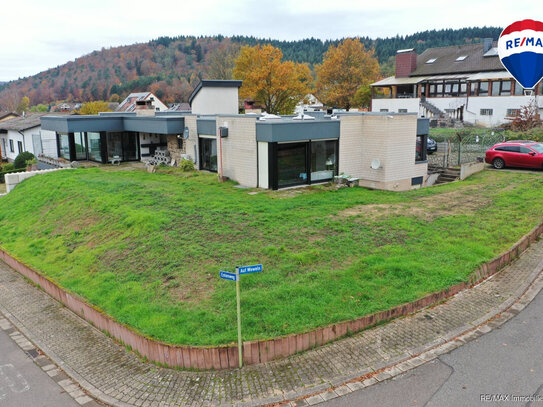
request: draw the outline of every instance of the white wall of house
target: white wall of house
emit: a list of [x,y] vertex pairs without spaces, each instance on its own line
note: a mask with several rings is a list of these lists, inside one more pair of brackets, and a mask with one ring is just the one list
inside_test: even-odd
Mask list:
[[[472,97],[427,98],[426,100],[444,112],[448,109],[456,109],[464,105],[464,113],[463,117],[465,122],[486,127],[498,126],[501,124],[509,122],[506,118],[508,109],[518,109],[529,104],[534,100],[533,96],[478,96]],[[400,109],[407,109],[408,112],[415,112],[422,113],[422,109],[419,109],[420,98],[396,98],[394,99],[372,99],[372,112],[378,112],[385,110],[392,112],[400,112]],[[543,97],[536,97],[539,109],[543,109]],[[481,115],[481,109],[492,109],[492,115]]]
[[[415,163],[417,114],[409,115],[351,115],[341,116],[340,121],[339,172],[355,177],[360,178],[360,185],[371,188],[391,190],[408,190],[413,188],[411,182],[413,177],[421,177],[425,180],[427,173],[427,162]],[[380,160],[380,167],[376,169],[371,168],[371,162],[376,159]]]
[[[26,151],[30,152],[36,156],[41,153],[52,158],[57,158],[56,135],[54,131],[42,130],[40,125],[39,126],[19,132],[12,130],[8,130],[7,134],[0,136],[0,145],[2,148],[2,154],[4,158],[8,158],[9,161],[13,161],[19,153],[19,142],[21,143],[22,151]],[[13,150],[12,152],[11,145],[13,145]],[[10,145],[10,139],[12,142]],[[6,148],[4,150],[4,144]]]
[[387,111],[393,113],[398,113],[402,109],[407,109],[407,113],[419,113],[419,109],[420,99],[416,98],[396,98],[394,99],[372,99],[372,112]]
[[193,114],[217,114],[234,115],[239,113],[238,102],[238,87],[219,87],[203,86],[198,92],[192,101],[191,107]]

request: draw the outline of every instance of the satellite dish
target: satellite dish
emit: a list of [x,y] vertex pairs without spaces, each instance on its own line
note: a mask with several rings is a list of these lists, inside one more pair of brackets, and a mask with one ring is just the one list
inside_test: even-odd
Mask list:
[[375,170],[381,168],[381,164],[379,159],[375,159],[371,161],[370,167]]

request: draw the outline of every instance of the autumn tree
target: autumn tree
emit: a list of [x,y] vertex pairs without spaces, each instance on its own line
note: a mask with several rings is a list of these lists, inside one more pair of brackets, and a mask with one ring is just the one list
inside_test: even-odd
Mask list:
[[281,61],[283,55],[281,50],[270,45],[258,45],[253,47],[245,46],[241,48],[240,55],[236,60],[233,72],[235,78],[243,81],[240,93],[240,98],[250,98],[262,106],[266,112],[274,114],[291,114],[299,101],[310,92],[310,83],[312,79],[309,67],[305,64],[295,63],[291,61]]
[[369,105],[370,98],[369,85],[379,77],[379,65],[373,50],[367,50],[358,38],[347,38],[336,46],[331,45],[325,55],[322,64],[316,67],[317,79],[316,87],[318,98],[327,105],[347,109],[354,107],[364,107]]
[[28,111],[30,106],[30,100],[27,96],[23,96],[16,109],[17,114],[21,114]]
[[112,111],[110,110],[108,102],[104,101],[94,101],[92,102],[84,103],[78,111],[79,114],[84,115],[96,115],[101,112],[107,112]]
[[236,59],[239,55],[240,51],[240,46],[237,44],[222,44],[208,55],[208,65],[206,73],[206,79],[215,79],[226,80],[233,79],[233,71]]

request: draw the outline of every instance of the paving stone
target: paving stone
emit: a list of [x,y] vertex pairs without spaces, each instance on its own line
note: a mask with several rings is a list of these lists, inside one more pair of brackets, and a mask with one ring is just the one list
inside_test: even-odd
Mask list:
[[[46,349],[56,356],[55,362],[68,372],[74,372],[85,381],[86,386],[115,399],[118,405],[123,400],[131,406],[179,406],[258,405],[260,400],[289,400],[324,389],[332,383],[342,383],[367,374],[372,368],[388,368],[382,372],[361,382],[352,382],[336,388],[351,391],[370,385],[424,363],[439,351],[433,347],[439,346],[442,351],[477,338],[491,329],[485,324],[464,335],[463,330],[472,323],[485,323],[489,317],[502,311],[506,317],[511,317],[522,309],[543,285],[543,277],[516,303],[516,297],[527,289],[540,270],[543,258],[543,240],[535,243],[514,263],[472,289],[464,291],[442,304],[401,319],[364,331],[328,345],[278,361],[244,367],[242,370],[197,372],[166,369],[146,363],[82,320],[42,291],[25,281],[23,277],[0,262],[0,314],[0,327],[22,346],[31,346]],[[73,381],[67,382],[65,377],[46,357],[38,356],[33,360],[46,371],[56,373],[59,381],[79,397],[88,397]],[[323,401],[323,396],[319,395],[295,402],[293,406],[299,407]],[[455,342],[444,344],[444,338],[456,338]],[[511,312],[502,307],[511,304]],[[17,321],[17,326],[13,328],[11,321]],[[417,356],[404,361],[410,355]]]
[[324,401],[323,397],[320,395],[314,395],[316,396],[312,396],[306,399],[307,404],[311,406],[322,402]]

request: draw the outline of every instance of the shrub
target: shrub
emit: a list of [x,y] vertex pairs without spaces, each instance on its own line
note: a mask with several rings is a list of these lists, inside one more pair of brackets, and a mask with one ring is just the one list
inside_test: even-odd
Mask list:
[[15,168],[13,163],[6,163],[1,166],[0,171],[6,173],[14,169]]
[[28,152],[22,152],[15,158],[14,163],[14,167],[15,169],[19,169],[26,168],[26,163],[27,161],[35,159],[35,157],[32,153]]
[[179,165],[182,171],[186,172],[193,171],[195,170],[195,166],[193,161],[186,159],[182,159]]

